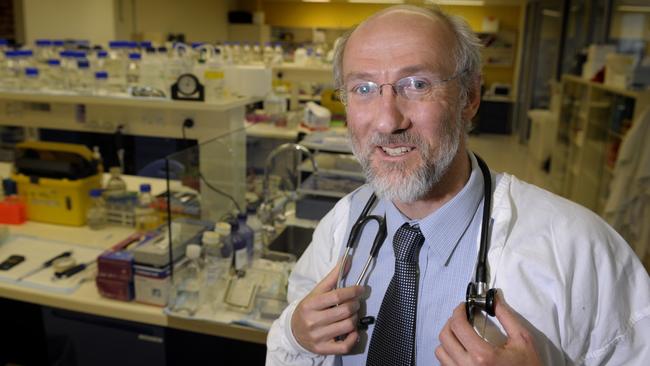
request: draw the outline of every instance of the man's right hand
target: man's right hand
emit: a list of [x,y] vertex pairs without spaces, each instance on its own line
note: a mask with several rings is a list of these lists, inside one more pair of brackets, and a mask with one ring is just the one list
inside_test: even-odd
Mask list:
[[[364,286],[354,286],[336,289],[336,285],[340,263],[296,306],[291,321],[291,327],[295,338],[302,347],[314,353],[323,355],[344,354],[348,353],[356,343],[359,336],[357,329],[358,318],[357,314],[360,304],[359,298],[364,292]],[[337,336],[342,336],[343,340],[336,340]]]

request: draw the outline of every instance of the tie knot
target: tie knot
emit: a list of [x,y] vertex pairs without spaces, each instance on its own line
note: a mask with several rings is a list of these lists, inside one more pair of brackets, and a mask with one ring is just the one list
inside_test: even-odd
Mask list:
[[405,223],[397,230],[394,236],[393,243],[396,260],[414,263],[417,262],[418,248],[424,241],[424,238],[418,226],[411,226],[407,223]]

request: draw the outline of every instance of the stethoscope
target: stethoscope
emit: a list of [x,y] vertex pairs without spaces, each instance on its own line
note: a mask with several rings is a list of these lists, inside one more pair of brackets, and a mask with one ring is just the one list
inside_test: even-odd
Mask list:
[[[497,290],[493,288],[488,289],[487,280],[487,252],[489,245],[489,227],[491,208],[492,191],[491,176],[488,166],[478,155],[474,154],[476,158],[484,180],[484,200],[479,250],[474,281],[468,284],[466,292],[466,315],[470,324],[474,324],[474,314],[478,311],[483,311],[491,316],[495,316],[495,301]],[[369,255],[355,284],[360,285],[365,279],[369,268],[376,259],[380,249],[387,235],[386,222],[385,216],[367,215],[377,200],[377,196],[373,193],[368,200],[358,218],[352,227],[350,233],[338,272],[337,288],[342,288],[348,263],[352,258],[352,252],[358,242],[365,225],[371,221],[377,221],[378,227]],[[374,322],[374,317],[369,316],[360,319],[360,327],[366,327]]]

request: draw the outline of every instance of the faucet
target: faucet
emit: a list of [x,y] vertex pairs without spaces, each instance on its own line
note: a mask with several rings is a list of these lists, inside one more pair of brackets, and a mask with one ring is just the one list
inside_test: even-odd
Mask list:
[[[274,158],[281,153],[288,151],[299,152],[303,152],[310,159],[315,175],[318,175],[318,167],[311,151],[302,145],[294,143],[285,143],[272,150],[267,158],[265,163],[263,183],[263,200],[259,210],[259,216],[262,224],[267,225],[274,226],[275,222],[274,212],[275,208],[273,202],[273,198],[271,197],[269,185],[269,177]],[[282,206],[281,213],[283,214],[289,199],[287,199]],[[290,196],[291,200],[296,200],[296,193],[295,192]]]

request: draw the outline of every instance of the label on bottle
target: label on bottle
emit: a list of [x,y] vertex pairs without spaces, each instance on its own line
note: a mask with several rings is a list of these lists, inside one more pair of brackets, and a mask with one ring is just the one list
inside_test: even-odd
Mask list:
[[248,265],[248,257],[246,247],[243,248],[235,251],[235,269],[239,271],[240,270],[244,270]]

